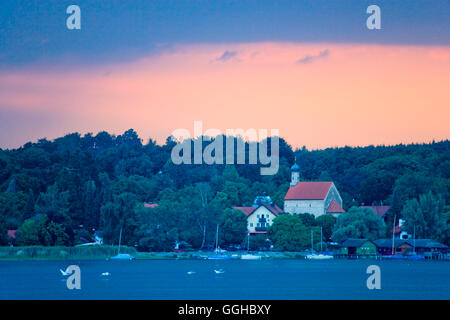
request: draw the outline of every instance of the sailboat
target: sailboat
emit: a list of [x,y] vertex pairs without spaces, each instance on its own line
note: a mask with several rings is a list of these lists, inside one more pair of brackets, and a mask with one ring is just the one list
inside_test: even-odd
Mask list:
[[260,260],[262,256],[256,255],[249,254],[249,249],[250,237],[250,233],[248,233],[247,236],[247,254],[242,254],[240,258],[243,260]]
[[[313,244],[314,246],[313,234],[313,230],[311,230],[311,254],[307,255],[306,256],[307,259],[316,260],[327,260],[335,258],[331,255],[327,255],[320,253],[321,254],[314,253]],[[322,251],[322,226],[321,228],[321,253]]]
[[409,260],[423,260],[425,256],[417,254],[415,250],[416,250],[415,237],[415,225],[414,225],[413,242],[413,249],[412,253],[408,257]]
[[219,232],[219,225],[217,224],[216,234],[215,247],[214,254],[208,256],[208,259],[216,260],[223,259],[228,259],[232,258],[228,255],[220,254],[224,252],[224,250],[220,249],[219,242],[219,236],[218,238]]
[[120,230],[119,243],[118,250],[118,254],[110,258],[110,259],[117,260],[131,260],[135,259],[134,257],[129,254],[121,254],[120,251],[121,245],[122,231],[122,227]]

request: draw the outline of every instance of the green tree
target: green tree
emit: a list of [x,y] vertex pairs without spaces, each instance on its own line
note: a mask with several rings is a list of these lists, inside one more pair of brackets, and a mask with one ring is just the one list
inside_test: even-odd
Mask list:
[[304,225],[308,227],[316,226],[315,216],[312,214],[306,213],[302,213],[304,214],[298,214],[298,216],[301,220]]
[[48,222],[48,218],[45,214],[41,214],[27,220],[21,225],[17,231],[16,236],[16,244],[21,246],[38,245],[51,245],[51,236],[47,230],[46,226]]
[[381,218],[379,218],[373,210],[366,208],[351,207],[346,213],[342,213],[337,219],[333,232],[332,239],[337,242],[342,242],[349,238],[366,238],[370,240],[375,240],[383,236],[385,228],[384,223]]
[[435,196],[431,191],[420,195],[418,200],[416,199],[408,200],[405,205],[402,211],[402,214],[405,219],[405,228],[408,233],[413,234],[414,230],[417,238],[430,238],[439,241],[446,226],[443,218],[444,204],[444,199],[440,196]]
[[324,214],[316,218],[315,222],[318,227],[322,227],[322,231],[323,241],[327,241],[327,240],[331,239],[332,233],[333,233],[333,229],[336,223],[336,218],[333,216],[328,214]]
[[244,239],[247,233],[247,217],[242,211],[233,209],[225,209],[221,223],[220,231],[220,236],[223,241],[225,245],[236,244],[240,244]]
[[275,248],[288,251],[298,251],[307,248],[310,243],[310,232],[308,228],[302,223],[302,221],[298,215],[287,215],[282,215],[274,219],[272,226],[268,229],[268,234]]

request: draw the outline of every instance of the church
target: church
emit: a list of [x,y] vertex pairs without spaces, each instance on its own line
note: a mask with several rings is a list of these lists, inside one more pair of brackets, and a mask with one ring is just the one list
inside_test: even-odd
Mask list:
[[291,168],[291,181],[290,186],[284,198],[284,212],[291,214],[301,214],[306,213],[313,214],[316,218],[321,215],[328,214],[335,216],[345,212],[342,207],[342,199],[336,187],[332,181],[300,181],[300,167],[295,163]]

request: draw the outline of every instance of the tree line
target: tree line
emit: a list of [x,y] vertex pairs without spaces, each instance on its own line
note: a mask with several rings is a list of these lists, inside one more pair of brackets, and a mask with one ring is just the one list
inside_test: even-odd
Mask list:
[[[297,158],[302,180],[334,181],[344,201],[344,209],[348,210],[342,219],[353,213],[347,222],[355,225],[350,229],[345,222],[327,222],[327,238],[339,239],[351,235],[363,234],[363,223],[357,208],[349,209],[361,205],[384,204],[393,206],[387,221],[402,217],[407,219],[406,227],[422,234],[448,243],[450,170],[450,141],[408,145],[328,148],[323,150],[294,149],[280,137],[280,166],[277,174],[270,176],[260,176],[260,166],[247,164],[225,165],[176,165],[171,162],[170,153],[176,142],[171,136],[161,146],[151,139],[145,143],[131,129],[118,136],[103,132],[94,135],[73,133],[52,141],[42,139],[34,143],[29,142],[17,149],[0,150],[0,245],[7,245],[7,230],[17,230],[16,245],[74,245],[91,240],[95,230],[102,230],[105,244],[117,243],[122,228],[122,243],[144,250],[172,250],[175,242],[187,242],[195,248],[205,248],[214,243],[217,225],[219,225],[221,244],[235,244],[245,242],[246,230],[246,218],[244,214],[231,208],[235,206],[251,206],[256,195],[269,194],[277,206],[283,207],[283,198],[290,183],[290,167]],[[309,222],[298,217],[288,223],[297,225],[298,221],[306,228],[322,226],[322,222]],[[275,239],[283,239],[282,233],[275,234],[276,224],[269,233]],[[156,208],[144,208],[143,202],[158,203]],[[384,236],[389,228],[389,223],[381,227],[376,223]],[[298,226],[301,234],[311,232]],[[279,217],[280,222],[293,218]],[[346,230],[335,229],[346,224]]]

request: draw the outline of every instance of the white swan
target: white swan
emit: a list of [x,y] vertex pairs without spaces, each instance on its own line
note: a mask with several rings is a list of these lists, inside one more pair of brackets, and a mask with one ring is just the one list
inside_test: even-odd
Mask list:
[[112,274],[108,272],[104,272],[100,275],[105,276],[109,276]]
[[217,274],[223,274],[225,271],[222,269],[218,269],[220,270],[215,270],[213,271]]
[[190,275],[197,273],[194,271],[188,271],[187,274]]
[[63,271],[61,268],[60,271],[62,275],[63,276],[67,276],[71,274],[72,273],[67,272],[67,268],[66,271]]

